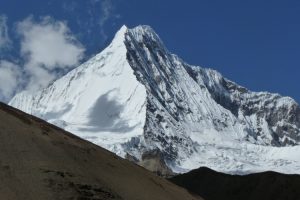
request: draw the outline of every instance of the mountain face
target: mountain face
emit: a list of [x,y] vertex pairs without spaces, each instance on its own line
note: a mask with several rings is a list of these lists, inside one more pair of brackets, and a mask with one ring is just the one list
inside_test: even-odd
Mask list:
[[183,189],[175,185],[128,161],[121,158],[110,152],[37,118],[28,115],[20,111],[6,105],[0,103],[0,200],[64,200],[68,199],[85,200],[151,200],[155,199],[160,200],[200,200],[203,198],[193,196]]
[[74,133],[119,155],[140,163],[150,156],[152,160],[160,161],[159,166],[165,165],[174,172],[182,172],[203,166],[230,173],[247,173],[268,170],[290,173],[300,173],[300,106],[291,98],[265,92],[253,92],[225,78],[221,74],[214,70],[189,65],[176,56],[168,51],[159,37],[149,26],[141,26],[131,29],[123,26],[118,32],[110,45],[100,53],[53,83],[46,88],[33,94],[26,91],[16,95],[9,104],[28,113],[39,117],[64,129]]

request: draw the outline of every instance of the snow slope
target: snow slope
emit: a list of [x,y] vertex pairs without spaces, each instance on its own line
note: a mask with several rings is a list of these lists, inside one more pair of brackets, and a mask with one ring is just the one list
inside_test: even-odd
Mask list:
[[[91,141],[119,154],[125,156],[118,145],[125,142],[130,138],[142,135],[145,122],[146,108],[146,91],[144,86],[136,80],[133,71],[126,60],[126,47],[122,45],[127,28],[124,26],[116,35],[114,40],[104,51],[97,55],[87,62],[72,71],[43,90],[31,95],[25,91],[15,97],[10,104],[26,112],[42,118],[71,132],[75,133],[81,137]],[[25,101],[19,101],[19,99],[24,99]]]
[[300,173],[300,109],[298,104],[291,98],[265,92],[252,92],[223,77],[217,72],[213,70],[189,65],[168,51],[156,33],[148,26],[139,26],[130,30],[123,26],[108,47],[93,58],[67,74],[43,90],[33,94],[23,92],[15,96],[9,104],[26,112],[35,115],[108,149],[123,157],[130,156],[137,160],[142,160],[144,154],[153,151],[159,150],[160,155],[170,168],[176,172],[187,171],[202,166],[206,166],[219,171],[230,173],[247,173],[270,170],[286,173]]

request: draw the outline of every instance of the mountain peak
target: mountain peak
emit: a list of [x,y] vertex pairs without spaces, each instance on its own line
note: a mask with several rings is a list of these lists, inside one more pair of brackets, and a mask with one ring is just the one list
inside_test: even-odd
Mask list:
[[139,25],[135,27],[131,28],[129,28],[125,25],[122,25],[120,29],[119,29],[115,35],[115,39],[117,37],[121,37],[127,33],[128,32],[130,32],[134,38],[138,41],[142,41],[143,36],[149,36],[156,39],[158,38],[158,36],[155,32],[151,27],[152,26],[146,25]]
[[127,34],[128,29],[126,25],[123,25],[116,33],[110,45],[111,46],[117,45],[118,46],[122,45],[124,42],[126,32]]
[[129,28],[125,25],[123,25],[117,32],[115,35],[114,39],[112,40],[111,45],[115,45],[119,46],[124,44],[125,37],[128,36],[132,39],[136,41],[138,43],[144,44],[146,45],[150,43],[156,43],[156,45],[157,45],[165,49],[165,48],[162,41],[156,33],[150,26],[146,25],[140,25],[133,28]]
[[97,144],[110,150],[123,157],[128,156],[140,161],[150,152],[160,152],[158,160],[162,160],[175,172],[185,171],[202,166],[206,166],[223,172],[240,173],[259,171],[266,169],[288,173],[298,173],[300,169],[299,147],[291,147],[300,144],[300,110],[299,105],[278,95],[264,92],[252,92],[225,78],[219,73],[209,69],[188,65],[176,56],[170,54],[159,37],[151,27],[142,25],[131,29],[124,26],[118,31],[111,44],[96,56],[53,83],[52,85],[29,98],[24,95],[20,95],[13,99],[10,104],[24,111],[42,118]]

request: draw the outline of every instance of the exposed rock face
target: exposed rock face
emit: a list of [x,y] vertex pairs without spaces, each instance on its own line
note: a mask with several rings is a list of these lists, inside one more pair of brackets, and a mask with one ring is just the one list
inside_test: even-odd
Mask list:
[[142,156],[141,161],[138,162],[139,165],[153,172],[159,176],[165,177],[166,178],[171,177],[175,175],[165,162],[164,156],[161,152],[161,151],[157,149],[158,150],[154,150],[147,152],[145,152]]
[[42,118],[112,151],[123,157],[127,156],[143,162],[143,154],[158,150],[167,166],[175,172],[185,171],[202,166],[207,166],[217,170],[233,173],[246,173],[255,171],[270,170],[279,171],[287,173],[299,173],[300,167],[300,109],[298,104],[291,98],[265,92],[253,92],[225,78],[221,74],[214,70],[189,65],[168,51],[156,33],[148,26],[139,26],[132,29],[122,27],[112,42],[104,51],[55,82],[47,88],[32,95],[24,92],[11,99],[10,105]]

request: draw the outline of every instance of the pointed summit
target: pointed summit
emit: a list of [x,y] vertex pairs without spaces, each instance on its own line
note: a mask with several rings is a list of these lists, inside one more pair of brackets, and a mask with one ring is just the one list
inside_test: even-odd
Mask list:
[[128,29],[126,25],[125,24],[121,26],[120,31],[122,30],[125,31]]
[[124,37],[124,36],[128,30],[127,26],[125,25],[123,25],[117,32],[115,35],[115,38],[113,39],[115,39],[119,37]]
[[127,33],[128,29],[126,25],[123,25],[117,32],[114,37],[110,45],[109,46],[109,47],[114,46],[119,46],[124,45],[125,35]]

